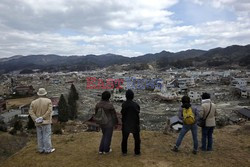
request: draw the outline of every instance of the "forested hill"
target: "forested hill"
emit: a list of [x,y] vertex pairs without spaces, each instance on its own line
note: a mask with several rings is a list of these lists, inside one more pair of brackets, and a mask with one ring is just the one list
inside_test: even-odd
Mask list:
[[75,71],[94,70],[92,69],[107,67],[112,65],[131,64],[141,64],[156,63],[158,68],[171,67],[175,67],[180,68],[194,66],[227,66],[236,65],[245,66],[249,66],[250,62],[250,45],[242,46],[234,45],[224,48],[217,48],[206,51],[202,50],[197,50],[193,49],[174,53],[173,52],[163,51],[159,53],[151,54],[147,54],[140,56],[131,58],[120,55],[111,54],[97,55],[82,55],[62,56],[53,54],[43,55],[34,55],[22,56],[20,55],[7,58],[0,59],[0,73],[5,73],[17,70],[28,70],[39,69],[43,71],[58,71],[62,70],[71,71]]

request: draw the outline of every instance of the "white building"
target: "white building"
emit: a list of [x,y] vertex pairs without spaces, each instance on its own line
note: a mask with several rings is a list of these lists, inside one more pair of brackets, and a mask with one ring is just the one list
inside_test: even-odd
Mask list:
[[242,98],[246,98],[250,97],[250,88],[248,87],[249,88],[245,88],[241,89],[241,96]]
[[208,76],[213,75],[214,71],[204,71],[199,75],[204,76]]
[[247,80],[243,78],[234,78],[232,82],[232,86],[236,87],[237,88],[243,88],[247,86]]
[[197,91],[189,91],[188,94],[189,98],[190,96],[191,101],[197,101],[201,100],[201,96],[203,92]]
[[180,88],[193,87],[195,86],[195,83],[194,78],[180,78],[179,77],[178,82]]
[[219,78],[218,76],[209,76],[205,78],[205,83],[210,84],[216,84],[218,82]]

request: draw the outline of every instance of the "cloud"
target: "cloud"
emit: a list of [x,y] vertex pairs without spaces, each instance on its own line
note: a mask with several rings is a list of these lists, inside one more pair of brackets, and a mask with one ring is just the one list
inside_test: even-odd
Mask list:
[[131,0],[122,1],[110,0],[106,1],[100,0],[94,0],[90,1],[84,0],[27,0],[22,1],[16,0],[9,1],[7,0],[2,0],[0,7],[0,11],[1,19],[7,26],[21,30],[37,32],[44,31],[53,32],[59,29],[64,28],[74,29],[77,31],[82,32],[95,28],[101,28],[103,31],[111,29],[111,30],[124,29],[124,30],[138,28],[145,29],[149,29],[153,28],[155,24],[162,23],[167,23],[171,24],[171,20],[168,18],[172,13],[166,10],[165,9],[177,3],[177,0],[139,0],[135,1]]
[[248,14],[249,17],[250,7],[250,1],[248,0],[209,0],[211,1],[203,0],[191,0],[195,3],[200,5],[209,4],[216,8],[228,8],[235,11],[237,14],[241,14],[243,13]]
[[[48,54],[73,55],[102,54],[109,53],[120,54],[126,56],[137,56],[142,54],[159,52],[163,50],[177,51],[194,48],[201,49],[208,49],[216,47],[222,47],[234,44],[240,44],[244,45],[250,43],[250,31],[249,2],[242,0],[213,0],[209,1],[199,0],[192,0],[193,3],[199,5],[200,7],[210,5],[209,10],[231,10],[236,17],[230,20],[223,19],[224,17],[215,17],[201,22],[200,18],[195,25],[181,18],[182,11],[177,9],[170,8],[185,3],[185,6],[192,2],[185,0],[128,0],[124,1],[110,0],[94,0],[90,1],[84,0],[11,0],[2,0],[0,3],[0,58],[20,54],[24,55],[33,54]],[[201,17],[210,14],[197,10],[197,16]],[[176,14],[180,16],[178,20],[173,19]],[[218,14],[228,14],[225,12],[218,12]]]

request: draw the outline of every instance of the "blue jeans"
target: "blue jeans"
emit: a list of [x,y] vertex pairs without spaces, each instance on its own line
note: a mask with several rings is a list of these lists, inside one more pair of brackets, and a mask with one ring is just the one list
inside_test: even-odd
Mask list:
[[99,152],[109,152],[110,148],[111,142],[113,131],[113,127],[105,127],[107,128],[101,127],[102,133],[103,133],[99,148]]
[[52,148],[51,137],[51,124],[47,124],[49,125],[44,125],[36,126],[37,135],[38,149],[39,152],[50,152]]
[[180,132],[180,133],[176,142],[176,147],[179,148],[179,146],[180,146],[183,139],[186,133],[187,133],[190,129],[192,133],[193,143],[193,149],[197,151],[198,149],[198,145],[197,130],[197,124],[192,124],[194,125],[183,125],[183,127]]
[[213,138],[212,134],[213,136],[214,127],[203,127],[202,130],[202,145],[201,149],[204,151],[211,151],[212,149],[213,142]]

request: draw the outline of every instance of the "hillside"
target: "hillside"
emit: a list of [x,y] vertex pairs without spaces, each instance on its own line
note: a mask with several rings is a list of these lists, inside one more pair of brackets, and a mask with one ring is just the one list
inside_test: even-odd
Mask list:
[[249,166],[250,162],[249,156],[250,154],[250,125],[241,127],[239,126],[228,126],[222,129],[216,129],[214,139],[214,152],[200,152],[196,155],[191,154],[192,145],[190,132],[185,138],[181,146],[181,152],[175,153],[170,150],[175,142],[177,135],[176,133],[165,135],[159,132],[142,131],[141,135],[142,141],[142,155],[136,158],[133,154],[133,144],[132,137],[130,135],[128,155],[124,157],[120,153],[121,132],[115,132],[113,137],[112,146],[113,152],[107,155],[99,155],[97,154],[101,133],[91,132],[84,132],[76,134],[64,135],[53,135],[53,142],[56,152],[48,155],[41,155],[36,152],[36,141],[34,137],[25,148],[9,158],[0,165],[4,167],[19,167],[36,166],[59,167],[70,166],[74,167],[85,166],[96,167],[100,166],[105,167],[116,167],[120,166],[127,167],[141,167],[139,166],[151,167],[155,166],[162,167],[174,166],[178,167],[189,166],[208,166],[212,167],[223,166]]
[[137,63],[142,64],[157,62],[160,68],[169,67],[175,67],[180,68],[200,65],[201,67],[208,66],[226,66],[231,67],[231,65],[236,65],[249,66],[250,57],[250,45],[242,46],[234,45],[224,48],[217,48],[206,51],[192,49],[175,53],[166,51],[161,52],[153,54],[147,54],[136,57],[131,58],[113,54],[95,55],[78,56],[74,55],[70,56],[62,56],[50,54],[48,55],[39,55],[17,56],[12,57],[8,58],[0,59],[0,73],[5,73],[18,70],[25,70],[39,69],[42,71],[46,71],[50,72],[57,71],[80,71],[91,70],[110,66],[114,65],[127,64],[133,64]]

